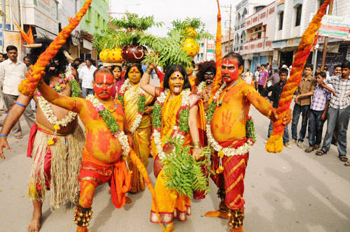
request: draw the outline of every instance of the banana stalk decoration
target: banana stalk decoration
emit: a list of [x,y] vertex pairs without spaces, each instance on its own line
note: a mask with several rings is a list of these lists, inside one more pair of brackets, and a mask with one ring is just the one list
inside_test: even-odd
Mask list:
[[283,148],[283,143],[282,138],[285,126],[282,124],[282,120],[289,110],[293,97],[293,95],[297,88],[301,80],[304,67],[313,45],[314,38],[316,33],[320,27],[322,18],[325,14],[327,7],[332,0],[325,0],[325,1],[316,14],[313,18],[309,26],[304,33],[300,42],[297,53],[292,64],[292,69],[290,77],[287,82],[283,89],[277,110],[278,114],[278,120],[274,122],[273,127],[273,131],[270,138],[266,144],[266,149],[268,152],[275,153],[281,152]]
[[86,0],[83,6],[80,10],[75,16],[75,17],[69,20],[70,23],[63,29],[49,46],[44,53],[40,55],[36,63],[34,64],[31,78],[27,78],[22,81],[18,88],[21,93],[27,96],[33,96],[36,88],[38,84],[42,77],[42,71],[44,71],[46,67],[49,63],[51,59],[53,59],[61,47],[65,44],[67,39],[71,33],[78,25],[80,21],[87,11],[93,0]]

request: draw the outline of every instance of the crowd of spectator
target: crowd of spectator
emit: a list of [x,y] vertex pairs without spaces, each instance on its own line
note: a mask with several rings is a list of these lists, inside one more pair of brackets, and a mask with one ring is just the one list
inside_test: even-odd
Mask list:
[[[334,66],[332,75],[331,76],[326,65],[322,72],[319,66],[314,74],[313,65],[305,65],[302,79],[295,93],[293,111],[293,116],[291,126],[291,131],[292,139],[289,141],[289,130],[287,125],[285,128],[283,138],[284,146],[291,149],[293,144],[300,148],[305,149],[306,154],[316,150],[315,154],[319,156],[325,155],[330,149],[331,144],[337,145],[338,151],[338,156],[340,161],[345,162],[345,166],[350,166],[346,156],[347,142],[347,132],[350,114],[350,81],[349,77],[350,71],[350,62],[346,61],[344,63]],[[292,67],[284,65],[279,69],[271,70],[271,66],[263,64],[257,67],[251,81],[252,74],[248,69],[243,75],[243,79],[256,88],[260,94],[270,100],[274,108],[278,108],[279,100],[284,86],[289,78]],[[270,123],[267,137],[269,138],[272,131],[272,123]],[[322,137],[324,124],[326,124],[326,132],[324,137]],[[308,146],[304,148],[305,144],[303,139],[308,138]],[[301,126],[298,132],[298,124],[301,117]]]

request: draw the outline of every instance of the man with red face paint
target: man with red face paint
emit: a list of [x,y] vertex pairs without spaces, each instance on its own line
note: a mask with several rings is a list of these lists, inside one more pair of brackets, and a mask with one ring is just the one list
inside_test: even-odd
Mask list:
[[83,158],[79,175],[80,187],[80,195],[75,214],[75,222],[78,226],[77,231],[87,231],[87,227],[91,218],[92,212],[91,207],[96,186],[111,181],[111,188],[112,202],[117,208],[121,208],[125,204],[126,198],[125,194],[130,188],[131,175],[127,170],[126,162],[121,158],[128,143],[127,136],[122,141],[119,132],[123,131],[124,123],[124,115],[121,103],[111,98],[113,91],[114,78],[110,71],[105,68],[97,70],[94,74],[94,78],[93,85],[95,96],[89,95],[86,99],[78,98],[73,98],[59,95],[44,83],[39,83],[38,88],[43,96],[50,102],[61,107],[78,113],[81,120],[85,127],[86,135],[86,142],[83,151]]
[[[277,115],[276,111],[266,99],[261,96],[255,89],[240,78],[244,67],[242,56],[236,53],[230,53],[223,58],[222,65],[222,74],[223,84],[216,93],[211,104],[214,107],[210,107],[206,114],[211,116],[207,117],[207,133],[208,139],[215,151],[213,158],[212,170],[218,173],[212,178],[218,187],[218,195],[221,200],[218,211],[207,212],[204,216],[211,217],[219,217],[229,219],[229,225],[232,231],[243,231],[244,207],[245,202],[243,197],[244,189],[244,177],[249,155],[249,149],[253,143],[253,137],[250,133],[251,127],[250,118],[248,116],[251,104],[263,114],[273,121],[277,120]],[[289,123],[291,119],[290,112],[284,119],[284,123]],[[219,85],[219,77],[214,84]]]

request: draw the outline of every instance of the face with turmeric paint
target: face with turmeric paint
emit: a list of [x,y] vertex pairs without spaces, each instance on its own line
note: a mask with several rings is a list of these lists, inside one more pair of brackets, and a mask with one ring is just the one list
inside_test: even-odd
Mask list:
[[141,74],[137,67],[135,66],[133,66],[129,71],[128,73],[128,77],[129,79],[132,84],[137,84],[139,83],[141,78]]
[[172,93],[176,95],[180,94],[183,89],[184,83],[184,78],[180,71],[176,71],[172,73],[169,78],[169,88]]
[[113,75],[112,75],[109,73],[97,73],[94,80],[93,85],[95,93],[100,99],[105,100],[109,99],[112,95],[113,91]]
[[239,78],[239,74],[240,68],[239,70],[239,65],[236,59],[231,59],[233,60],[228,59],[224,59],[222,62],[222,76],[224,81],[228,83],[235,81]]

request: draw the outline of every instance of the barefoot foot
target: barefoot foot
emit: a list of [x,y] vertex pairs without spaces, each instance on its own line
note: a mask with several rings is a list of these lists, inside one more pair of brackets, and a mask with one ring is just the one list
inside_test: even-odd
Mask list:
[[126,204],[130,204],[132,201],[129,197],[126,197]]
[[41,227],[41,215],[42,217],[41,213],[38,213],[34,212],[33,215],[33,217],[28,227],[28,232],[39,232],[39,231]]
[[222,212],[219,210],[215,211],[211,211],[207,212],[204,216],[209,217],[219,217],[224,219],[228,219],[229,218],[228,213],[229,215],[229,211],[225,212]]
[[172,222],[170,223],[169,223],[165,225],[165,230],[164,228],[163,232],[170,232],[176,229],[175,228],[175,227],[173,222]]

